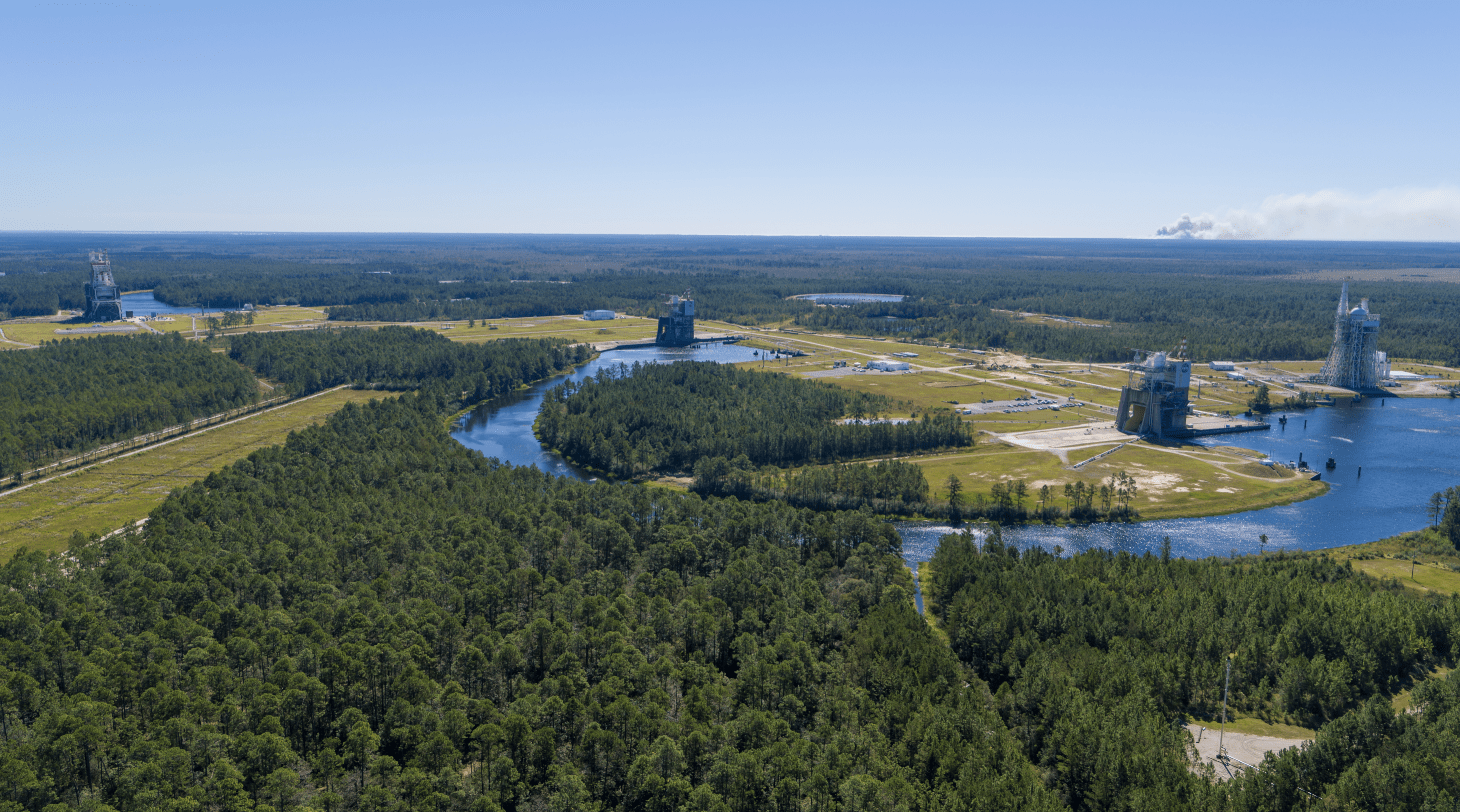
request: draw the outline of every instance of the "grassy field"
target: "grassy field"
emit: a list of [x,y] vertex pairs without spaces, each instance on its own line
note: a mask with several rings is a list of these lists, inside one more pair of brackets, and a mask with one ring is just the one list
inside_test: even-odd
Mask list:
[[26,349],[33,345],[28,343],[15,340],[13,336],[5,331],[5,325],[9,323],[0,323],[0,350],[13,349]]
[[924,609],[923,617],[938,639],[946,645],[950,644],[946,630],[941,625],[934,613],[934,605],[927,590],[932,577],[932,570],[930,562],[924,561],[919,563],[917,573],[918,582],[921,589]]
[[[1240,716],[1230,712],[1225,727],[1226,731],[1237,733],[1289,739],[1315,739],[1317,731],[1312,729],[1282,722],[1268,722],[1254,716]],[[1206,726],[1209,730],[1203,735],[1217,737],[1221,723],[1219,717],[1211,719],[1194,719],[1195,723]]]
[[1411,706],[1413,690],[1422,682],[1432,679],[1444,679],[1453,671],[1453,667],[1441,666],[1436,666],[1425,672],[1414,675],[1407,687],[1396,693],[1391,699],[1391,704],[1397,712],[1407,711]]
[[[909,459],[923,467],[935,502],[947,500],[945,484],[951,474],[963,481],[965,501],[980,493],[987,497],[994,482],[1024,479],[1030,491],[1025,506],[1036,508],[1039,488],[1047,483],[1056,494],[1055,503],[1064,508],[1063,486],[1080,480],[1096,487],[1121,470],[1136,478],[1139,492],[1131,504],[1144,519],[1209,516],[1263,508],[1308,499],[1326,492],[1327,485],[1296,476],[1274,476],[1271,470],[1263,467],[1259,476],[1242,457],[1188,447],[1172,450],[1136,442],[1078,470],[1072,470],[1052,452],[1023,449],[984,439],[973,451]],[[1106,445],[1066,452],[1071,463],[1087,459],[1113,447]]]
[[282,442],[289,432],[316,423],[349,402],[359,402],[382,396],[379,392],[338,390],[250,417],[26,488],[0,495],[0,561],[8,560],[20,546],[49,551],[65,549],[73,532],[104,533],[141,518],[162,502],[172,489],[187,484],[244,457],[256,449]]
[[[605,321],[585,321],[579,316],[552,316],[537,318],[481,320],[472,328],[466,320],[441,323],[421,323],[416,326],[436,329],[453,341],[483,341],[514,337],[528,337],[535,338],[552,337],[565,338],[576,342],[653,341],[658,323],[653,319],[628,317]],[[452,329],[439,329],[446,324],[450,324]],[[708,332],[701,327],[698,332]]]
[[1378,578],[1392,578],[1405,587],[1419,591],[1452,594],[1460,593],[1460,572],[1454,568],[1460,565],[1460,557],[1424,551],[1404,541],[1410,534],[1371,543],[1331,549],[1323,552],[1333,558],[1349,561],[1354,568]]
[[[974,379],[935,372],[901,373],[862,372],[818,379],[850,390],[886,396],[898,401],[903,401],[920,411],[936,408],[952,408],[948,401],[971,403],[985,399],[1010,400],[1022,392]],[[825,369],[830,363],[816,364],[816,369]],[[782,370],[773,363],[768,368]]]
[[[230,328],[226,333],[265,331],[307,326],[317,326],[325,321],[325,312],[319,309],[289,306],[259,308],[255,313],[255,325]],[[32,344],[65,338],[88,338],[107,334],[58,334],[57,330],[88,326],[86,324],[46,321],[7,321],[0,324],[0,328],[10,340]],[[194,335],[195,320],[192,314],[172,314],[168,320],[148,321],[146,326],[158,332],[180,332],[189,336]],[[206,333],[206,320],[198,317],[196,324],[198,336]],[[143,334],[149,332],[145,327],[132,334]]]

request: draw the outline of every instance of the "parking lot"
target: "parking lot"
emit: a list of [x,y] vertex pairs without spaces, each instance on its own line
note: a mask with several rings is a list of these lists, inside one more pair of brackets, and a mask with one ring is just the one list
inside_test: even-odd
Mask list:
[[989,401],[957,404],[953,407],[962,414],[975,415],[1002,413],[1018,413],[1044,410],[1059,411],[1061,407],[1067,407],[1078,405],[1048,397],[1027,397],[1015,400]]

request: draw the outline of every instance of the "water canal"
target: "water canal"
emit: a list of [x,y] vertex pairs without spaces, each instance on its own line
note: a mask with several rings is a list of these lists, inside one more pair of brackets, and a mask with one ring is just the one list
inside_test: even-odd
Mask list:
[[452,436],[466,446],[515,465],[534,465],[544,472],[587,480],[592,478],[558,455],[542,447],[533,434],[532,427],[546,391],[565,381],[578,381],[595,374],[601,369],[621,364],[648,363],[671,363],[687,360],[733,363],[757,360],[765,353],[733,344],[705,343],[686,347],[646,347],[609,350],[570,373],[538,383],[527,389],[481,405],[462,418],[452,431]]
[[121,308],[123,312],[132,311],[137,316],[194,316],[201,314],[201,308],[195,306],[189,307],[179,307],[171,305],[156,299],[151,290],[127,293],[121,294]]
[[[1075,552],[1096,547],[1137,553],[1159,550],[1165,537],[1170,537],[1173,554],[1191,558],[1259,551],[1261,534],[1269,537],[1268,549],[1313,550],[1374,540],[1423,527],[1427,523],[1426,504],[1432,493],[1460,484],[1460,400],[1382,398],[1291,413],[1285,427],[1275,422],[1272,431],[1205,439],[1207,444],[1239,446],[1261,451],[1283,462],[1301,457],[1322,472],[1331,489],[1323,496],[1293,504],[1215,517],[1073,527],[1034,525],[1005,529],[1005,542]],[[514,464],[534,465],[547,472],[585,479],[590,478],[538,444],[530,430],[545,391],[566,379],[578,380],[606,366],[638,362],[669,363],[681,360],[747,361],[759,358],[752,349],[726,344],[708,344],[685,348],[640,348],[611,350],[578,370],[477,408],[459,422],[452,435],[466,446]],[[930,558],[941,536],[956,529],[932,522],[898,522],[909,565]],[[1326,472],[1322,463],[1334,456],[1337,468]]]

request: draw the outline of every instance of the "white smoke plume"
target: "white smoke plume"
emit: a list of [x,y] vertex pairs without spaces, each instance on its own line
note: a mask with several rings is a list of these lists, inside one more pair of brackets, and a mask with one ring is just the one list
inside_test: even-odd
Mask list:
[[1365,197],[1337,190],[1326,190],[1305,194],[1269,196],[1256,210],[1231,210],[1221,214],[1184,215],[1176,221],[1157,230],[1156,237],[1186,239],[1385,240],[1460,241],[1460,190],[1449,186],[1425,189],[1409,188],[1383,190]]

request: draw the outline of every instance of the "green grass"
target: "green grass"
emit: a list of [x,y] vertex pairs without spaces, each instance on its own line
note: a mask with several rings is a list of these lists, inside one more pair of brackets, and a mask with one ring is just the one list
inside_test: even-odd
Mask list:
[[233,423],[78,471],[19,491],[0,493],[0,561],[8,560],[20,546],[47,551],[63,550],[75,530],[87,535],[107,532],[143,517],[164,500],[170,492],[250,454],[253,450],[282,442],[289,432],[319,421],[349,402],[359,402],[382,396],[380,392],[339,390],[252,416]]
[[[485,341],[511,337],[551,337],[564,338],[577,342],[594,343],[616,341],[653,341],[657,328],[657,320],[635,317],[620,318],[607,321],[585,321],[579,316],[554,316],[535,318],[479,320],[474,328],[465,321],[448,322],[453,329],[437,331],[454,341]],[[721,332],[700,327],[698,332]],[[420,322],[417,326],[428,327],[433,325]]]
[[[88,338],[107,334],[85,334],[65,335],[56,333],[57,329],[68,329],[91,326],[92,322],[71,324],[56,322],[9,322],[0,323],[8,339],[29,344],[38,344],[44,341],[57,340],[65,338]],[[137,332],[146,332],[139,327]]]
[[1378,578],[1393,578],[1403,586],[1422,592],[1429,591],[1452,594],[1460,593],[1460,574],[1454,567],[1460,567],[1460,554],[1451,543],[1432,530],[1415,531],[1376,541],[1327,549],[1319,553],[1340,561],[1347,561],[1356,569]]
[[1391,699],[1391,704],[1396,712],[1403,712],[1410,709],[1413,691],[1421,682],[1433,679],[1444,679],[1453,671],[1453,667],[1435,666],[1426,672],[1414,675],[1407,687],[1396,693]]
[[[886,396],[899,401],[905,401],[920,411],[935,408],[954,408],[946,401],[955,400],[961,403],[974,403],[985,399],[1010,400],[1020,393],[1015,390],[945,373],[933,372],[919,372],[910,374],[890,373],[858,373],[818,379],[850,390]],[[817,370],[830,366],[829,359],[815,365]]]
[[1182,518],[1218,515],[1258,509],[1305,500],[1325,493],[1328,485],[1299,476],[1276,478],[1240,476],[1241,468],[1249,463],[1245,459],[1186,447],[1172,450],[1140,443],[1130,445],[1081,470],[1103,478],[1122,470],[1138,478],[1140,491],[1132,504],[1144,519]]
[[943,454],[922,458],[908,458],[922,467],[929,484],[932,502],[945,502],[947,498],[946,482],[950,476],[955,476],[963,483],[965,504],[970,504],[975,494],[989,495],[992,485],[1000,481],[1024,479],[1030,488],[1026,506],[1033,506],[1038,495],[1039,483],[1047,482],[1062,495],[1064,482],[1094,479],[1084,473],[1065,469],[1059,458],[1049,452],[1021,449],[990,441],[983,441],[973,451],[953,454]]
[[[1317,731],[1310,728],[1279,722],[1268,722],[1254,716],[1238,716],[1230,712],[1225,727],[1228,732],[1288,739],[1302,739],[1311,740],[1316,738]],[[1195,723],[1205,726],[1209,729],[1204,735],[1209,737],[1218,735],[1221,724],[1219,717],[1211,719],[1194,719]]]
[[[1275,478],[1241,476],[1223,469],[1238,469],[1247,462],[1242,458],[1186,447],[1179,453],[1141,443],[1133,443],[1098,461],[1073,471],[1052,452],[1025,449],[985,439],[972,451],[908,458],[923,467],[935,503],[947,499],[945,484],[951,474],[963,481],[965,501],[980,493],[987,498],[994,483],[1024,479],[1030,489],[1025,505],[1035,509],[1040,485],[1049,484],[1056,495],[1055,504],[1065,508],[1063,485],[1080,481],[1096,487],[1122,470],[1138,479],[1139,493],[1131,503],[1143,520],[1218,515],[1290,503],[1322,494],[1328,486],[1299,477]],[[1106,445],[1066,452],[1071,464],[1094,456],[1114,446]]]
[[921,589],[924,608],[924,619],[935,635],[944,645],[948,645],[950,641],[947,632],[943,629],[934,612],[934,604],[928,592],[928,586],[931,582],[932,576],[932,570],[930,562],[924,561],[918,564],[918,581]]
[[1420,591],[1430,591],[1448,594],[1460,593],[1460,572],[1456,572],[1447,566],[1431,563],[1411,564],[1414,559],[1382,558],[1378,559],[1352,561],[1352,565],[1357,569],[1377,578],[1392,578],[1406,587]]

